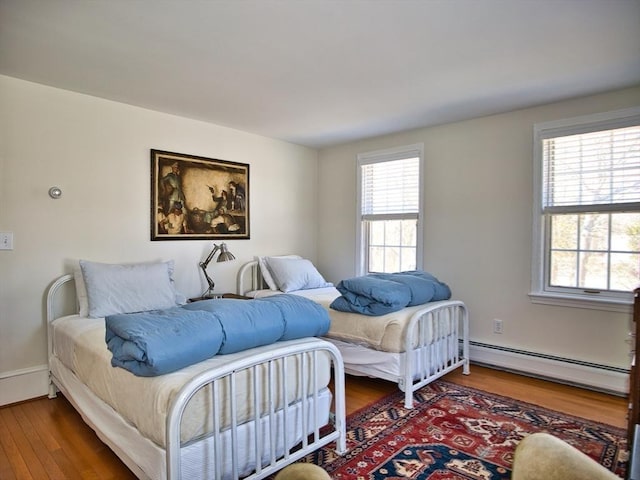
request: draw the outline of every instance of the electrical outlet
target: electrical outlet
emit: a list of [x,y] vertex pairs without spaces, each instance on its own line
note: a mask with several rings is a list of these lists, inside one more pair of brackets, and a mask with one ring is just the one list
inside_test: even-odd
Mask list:
[[498,334],[502,334],[503,332],[503,320],[499,319],[494,319],[493,322],[493,333]]
[[0,232],[0,250],[13,250],[13,233],[11,232]]

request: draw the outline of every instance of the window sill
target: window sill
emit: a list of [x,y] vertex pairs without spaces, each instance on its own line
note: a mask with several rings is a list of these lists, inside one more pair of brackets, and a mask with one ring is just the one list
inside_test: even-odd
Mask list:
[[600,298],[595,298],[591,296],[569,295],[557,293],[541,292],[532,292],[528,294],[532,303],[578,308],[600,310],[621,313],[632,313],[633,301],[631,297],[629,300],[622,299]]

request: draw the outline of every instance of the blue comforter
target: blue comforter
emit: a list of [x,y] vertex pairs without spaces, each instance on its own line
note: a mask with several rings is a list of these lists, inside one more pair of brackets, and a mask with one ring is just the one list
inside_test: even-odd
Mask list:
[[111,365],[126,369],[139,376],[153,376],[165,374],[220,354],[228,354],[276,342],[311,336],[326,335],[331,321],[326,310],[311,300],[293,295],[279,295],[250,301],[230,299],[205,300],[163,310],[107,316],[105,320],[107,345],[112,354]]
[[334,300],[330,307],[336,310],[374,316],[382,315],[400,310],[405,307],[418,305],[430,302],[449,299],[451,295],[450,288],[435,277],[427,272],[417,270],[397,273],[386,273],[372,274],[340,281],[336,287],[342,295]]

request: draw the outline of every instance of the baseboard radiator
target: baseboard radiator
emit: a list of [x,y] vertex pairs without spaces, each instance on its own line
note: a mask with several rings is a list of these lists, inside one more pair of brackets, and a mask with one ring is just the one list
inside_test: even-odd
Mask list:
[[580,361],[572,359],[488,344],[470,341],[470,362],[497,369],[586,388],[620,396],[627,396],[629,388],[629,370],[622,368]]
[[[548,355],[478,342],[470,341],[470,359],[472,363],[538,378],[550,380],[621,396],[627,396],[629,387],[629,370],[610,366],[578,361],[572,359]],[[43,365],[36,367],[12,372],[0,373],[0,406],[44,395],[48,393],[48,366]]]

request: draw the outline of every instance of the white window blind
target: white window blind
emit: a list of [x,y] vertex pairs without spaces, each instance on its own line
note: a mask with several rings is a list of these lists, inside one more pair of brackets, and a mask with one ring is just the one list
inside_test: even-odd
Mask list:
[[415,214],[417,219],[419,211],[419,175],[420,161],[419,157],[403,159],[362,165],[362,200],[361,204],[362,212],[362,218],[366,220],[378,215],[389,215],[400,214],[405,217],[409,214]]
[[619,210],[640,205],[640,126],[629,127],[543,139],[543,209],[544,213],[565,212],[591,212]]
[[601,113],[536,124],[534,128],[534,200],[531,299],[537,303],[625,311],[631,299],[631,292],[640,280],[640,107],[633,107],[628,109]]

